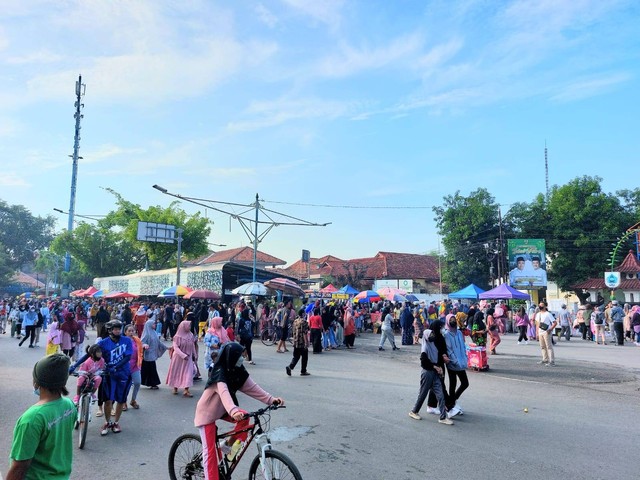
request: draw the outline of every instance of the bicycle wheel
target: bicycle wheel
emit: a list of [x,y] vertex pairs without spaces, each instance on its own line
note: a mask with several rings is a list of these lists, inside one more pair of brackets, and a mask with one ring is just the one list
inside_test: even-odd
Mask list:
[[279,480],[302,480],[302,476],[292,460],[284,454],[278,451],[268,449],[265,453],[268,470],[269,470],[272,476],[268,479],[265,477],[260,465],[260,455],[257,455],[252,462],[249,472],[249,480],[261,479],[266,480],[278,479]]
[[172,445],[169,453],[168,462],[169,475],[171,480],[177,480],[182,479],[187,480],[204,479],[204,472],[202,464],[202,443],[199,435],[191,434],[184,434],[177,438]]
[[273,327],[269,327],[264,329],[261,333],[261,339],[262,343],[266,346],[270,346],[274,345],[276,338],[276,333],[274,328]]
[[82,395],[80,401],[79,409],[80,411],[79,419],[78,436],[78,445],[79,449],[83,449],[85,444],[89,421],[89,409],[90,399],[89,395]]

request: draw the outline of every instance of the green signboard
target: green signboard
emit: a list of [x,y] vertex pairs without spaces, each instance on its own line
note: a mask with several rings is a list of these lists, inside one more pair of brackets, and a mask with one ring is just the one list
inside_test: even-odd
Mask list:
[[547,286],[546,260],[545,251],[545,239],[507,239],[509,268],[510,268],[509,277],[509,283],[511,287],[522,289],[537,289]]

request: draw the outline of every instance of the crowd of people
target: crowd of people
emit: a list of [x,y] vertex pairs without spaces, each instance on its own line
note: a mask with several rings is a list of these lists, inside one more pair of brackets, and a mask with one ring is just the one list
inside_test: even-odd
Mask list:
[[[212,456],[231,447],[211,445],[218,418],[240,422],[243,412],[238,406],[236,392],[241,391],[266,403],[285,401],[267,393],[251,380],[242,362],[256,363],[252,350],[253,339],[264,330],[275,328],[277,338],[275,353],[291,353],[291,359],[282,365],[289,377],[300,362],[300,376],[309,376],[309,348],[313,354],[356,348],[356,338],[368,329],[380,334],[378,350],[383,352],[387,343],[397,351],[396,334],[400,336],[402,345],[420,345],[421,376],[418,397],[408,416],[419,421],[422,405],[427,401],[427,412],[438,416],[440,424],[453,425],[452,417],[464,414],[459,399],[468,387],[468,347],[483,348],[495,356],[504,332],[518,330],[517,344],[539,341],[542,357],[540,364],[554,366],[554,335],[569,342],[577,329],[584,340],[605,344],[607,329],[615,345],[623,345],[626,339],[640,346],[640,308],[611,302],[594,308],[588,303],[571,313],[564,305],[552,315],[544,302],[526,309],[523,305],[513,311],[507,304],[480,302],[469,304],[448,301],[414,304],[383,301],[361,304],[343,300],[327,302],[321,300],[306,302],[294,309],[293,301],[279,302],[241,300],[228,304],[218,302],[170,300],[129,303],[82,299],[74,300],[31,301],[23,299],[3,301],[0,307],[0,333],[16,338],[18,347],[38,348],[43,340],[46,356],[35,365],[33,377],[34,388],[41,401],[19,419],[14,434],[11,476],[31,468],[49,472],[71,467],[65,460],[48,464],[29,456],[34,453],[23,442],[51,441],[41,429],[27,430],[38,406],[51,404],[45,418],[67,428],[72,404],[77,403],[85,382],[93,381],[93,396],[99,407],[95,415],[105,417],[100,434],[121,433],[120,419],[123,411],[140,408],[137,398],[141,386],[157,391],[164,382],[174,395],[193,398],[190,388],[205,375],[207,380],[204,393],[197,404],[195,424],[199,427],[204,446]],[[73,401],[65,399],[68,374],[77,370],[79,376]],[[162,383],[155,364],[167,351],[170,357],[167,376]],[[212,479],[215,463],[207,463]],[[66,440],[61,453],[66,460]]]

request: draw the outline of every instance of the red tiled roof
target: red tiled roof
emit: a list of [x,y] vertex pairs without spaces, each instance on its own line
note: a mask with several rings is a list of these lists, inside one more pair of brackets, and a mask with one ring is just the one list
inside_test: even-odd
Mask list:
[[32,288],[44,288],[46,284],[29,275],[24,273],[18,270],[12,278],[12,283],[21,284],[26,285]]
[[[316,259],[310,259],[309,272],[311,277],[345,275],[349,266],[366,267],[365,279],[371,279],[394,278],[423,279],[439,281],[438,263],[436,258],[425,255],[385,252],[379,252],[373,257],[360,258],[344,260],[329,255]],[[290,275],[305,279],[307,275],[307,267],[305,263],[298,261],[284,270]]]
[[[253,261],[253,248],[249,247],[241,247],[217,252],[212,252],[197,259],[187,262],[191,265],[202,265],[228,262],[245,263]],[[257,262],[262,264],[271,265],[285,265],[287,262],[276,257],[264,253],[257,250]]]
[[[579,289],[593,290],[594,289],[608,289],[605,283],[604,279],[599,279],[593,278],[572,286],[572,288]],[[616,288],[618,289],[633,291],[640,291],[640,280],[636,278],[637,279],[621,279],[620,286]]]
[[614,270],[618,272],[629,273],[640,273],[640,263],[636,257],[636,256],[632,250],[629,251],[623,262]]

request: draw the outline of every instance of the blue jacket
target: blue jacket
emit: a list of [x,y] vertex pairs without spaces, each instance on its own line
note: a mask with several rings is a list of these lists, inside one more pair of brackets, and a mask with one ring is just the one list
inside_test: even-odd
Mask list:
[[459,371],[467,369],[468,361],[467,354],[463,335],[458,328],[455,331],[447,330],[444,335],[447,348],[447,354],[450,360],[451,361],[447,364],[447,368],[454,371]]

